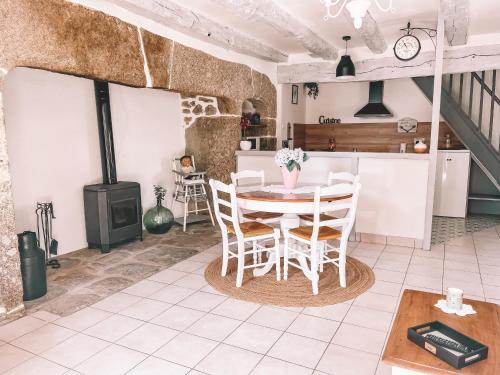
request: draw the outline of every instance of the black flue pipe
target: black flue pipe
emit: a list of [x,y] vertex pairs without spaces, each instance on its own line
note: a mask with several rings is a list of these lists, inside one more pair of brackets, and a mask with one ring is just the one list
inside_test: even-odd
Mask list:
[[112,126],[109,95],[109,87],[108,82],[102,81],[94,80],[95,95],[98,123],[99,140],[100,146],[101,164],[103,179],[103,184],[117,184],[117,179],[114,146]]

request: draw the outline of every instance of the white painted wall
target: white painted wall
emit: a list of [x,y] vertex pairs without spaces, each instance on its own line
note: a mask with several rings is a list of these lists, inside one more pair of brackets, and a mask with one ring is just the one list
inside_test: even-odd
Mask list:
[[[86,247],[83,201],[83,185],[101,182],[100,156],[93,84],[90,80],[36,70],[18,68],[8,74],[4,92],[5,116],[15,210],[17,232],[37,229],[34,209],[37,201],[53,201],[55,210],[54,237],[59,240],[60,254]],[[155,203],[151,185],[159,183],[172,191],[173,180],[170,175],[170,157],[183,153],[185,147],[184,130],[181,125],[180,94],[148,89],[138,89],[111,84],[110,93],[118,179],[136,181],[141,184],[144,210]]]
[[[297,84],[298,88],[298,104],[292,104],[292,84],[280,84],[281,92],[281,110],[282,112],[281,117],[282,121],[281,125],[281,139],[286,139],[287,133],[287,124],[289,123],[293,125],[295,123],[305,123],[306,117],[306,98],[305,91],[302,84]],[[293,131],[292,136],[293,138]]]
[[369,82],[359,82],[337,83],[320,84],[319,89],[319,95],[315,100],[306,96],[306,123],[318,123],[318,119],[320,115],[324,115],[330,118],[340,118],[343,123],[374,122],[392,122],[404,117],[411,117],[420,121],[431,122],[432,106],[419,89],[409,77],[405,79],[384,80],[384,96],[383,101],[387,108],[393,113],[394,117],[390,118],[360,118],[354,117],[355,113],[368,103],[369,86]]

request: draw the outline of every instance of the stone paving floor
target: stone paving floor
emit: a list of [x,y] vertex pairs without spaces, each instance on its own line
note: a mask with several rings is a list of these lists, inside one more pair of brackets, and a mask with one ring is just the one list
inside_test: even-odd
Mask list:
[[106,297],[202,251],[220,242],[220,231],[208,223],[196,224],[188,227],[185,234],[181,226],[175,226],[167,233],[163,235],[154,235],[146,233],[143,241],[134,241],[112,249],[109,254],[102,254],[99,249],[84,249],[57,257],[62,267],[58,269],[48,269],[48,293],[43,297],[33,301],[25,302],[27,313],[31,313],[42,310],[62,316],[65,316],[92,304]]

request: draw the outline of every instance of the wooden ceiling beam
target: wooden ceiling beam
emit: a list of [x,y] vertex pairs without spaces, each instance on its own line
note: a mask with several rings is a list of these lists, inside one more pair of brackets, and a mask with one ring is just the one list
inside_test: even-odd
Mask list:
[[445,28],[445,35],[450,46],[463,45],[467,43],[469,32],[469,0],[441,0],[441,7],[444,18]]
[[308,52],[309,56],[322,58],[326,60],[335,60],[338,56],[337,48],[314,32],[299,20],[280,7],[272,0],[210,0],[213,2],[222,6],[227,10],[243,19],[267,25],[275,30],[283,36],[296,38]]
[[246,55],[273,62],[284,62],[288,61],[288,55],[272,47],[266,45],[248,36],[237,31],[233,28],[222,25],[205,17],[202,15],[179,5],[169,0],[108,0],[112,3],[131,12],[145,17],[165,26],[194,37]]
[[[373,53],[377,54],[381,54],[385,52],[388,46],[383,36],[377,23],[372,16],[368,10],[366,14],[363,19],[361,29],[356,30],[357,34],[361,36],[366,45]],[[343,13],[346,19],[348,19],[351,24],[352,22],[352,18],[348,10],[344,7]]]
[[[356,76],[350,80],[340,80],[336,78],[336,64],[331,62],[321,62],[283,65],[278,65],[278,82],[283,84],[290,83],[323,82],[370,81],[423,76],[430,76],[434,74],[435,51],[422,52],[413,60],[406,62],[401,61],[394,57],[389,57],[374,59],[370,59],[354,62],[356,69]],[[456,49],[444,50],[443,74],[449,74],[462,73],[474,71],[500,69],[500,44],[465,47]]]

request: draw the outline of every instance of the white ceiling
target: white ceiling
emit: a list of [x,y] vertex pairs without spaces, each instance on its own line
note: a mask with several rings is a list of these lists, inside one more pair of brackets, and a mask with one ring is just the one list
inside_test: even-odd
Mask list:
[[[283,52],[293,55],[308,52],[293,37],[281,34],[277,31],[260,23],[236,16],[222,7],[215,4],[210,0],[172,0],[177,3],[224,25],[231,27]],[[351,47],[356,47],[364,46],[362,39],[357,35],[351,21],[345,18],[342,14],[337,18],[324,21],[325,7],[319,0],[274,0],[279,6],[296,17],[315,32],[341,49],[344,45],[341,39],[342,35],[352,35]],[[393,0],[396,13],[382,12],[373,3],[370,9],[371,14],[377,22],[388,44],[392,45],[401,34],[400,28],[405,27],[409,20],[413,26],[435,27],[437,20],[437,11],[440,0]],[[500,0],[470,0],[470,35],[500,33],[500,23],[498,19]],[[388,0],[379,0],[383,5],[388,4]]]

